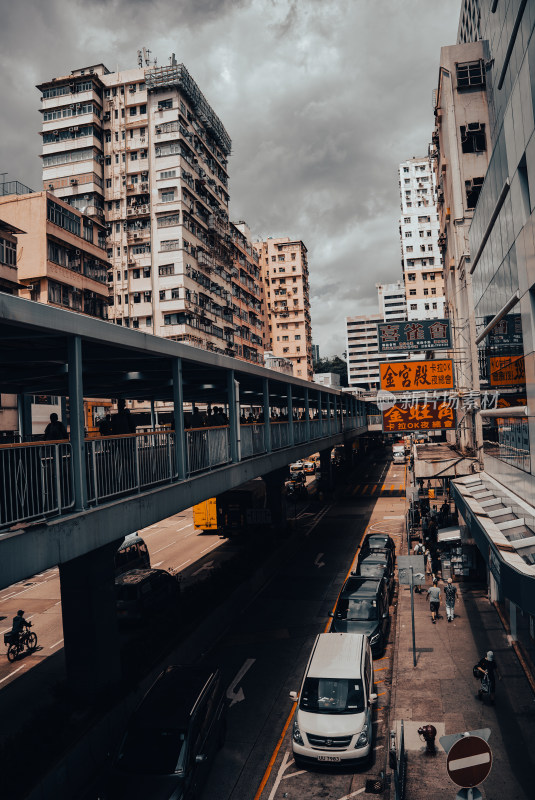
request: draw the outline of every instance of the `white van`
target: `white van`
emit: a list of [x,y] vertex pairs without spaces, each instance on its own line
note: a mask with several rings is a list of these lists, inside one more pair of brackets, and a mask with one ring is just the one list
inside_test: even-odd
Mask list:
[[393,445],[393,462],[396,464],[405,464],[405,447],[403,443]]
[[322,762],[343,764],[354,763],[368,763],[372,757],[373,726],[372,721],[372,707],[377,698],[374,689],[373,661],[368,637],[363,634],[339,633],[326,633],[317,636],[305,673],[300,693],[291,692],[290,697],[298,703],[294,721],[292,749],[296,765],[317,764]]

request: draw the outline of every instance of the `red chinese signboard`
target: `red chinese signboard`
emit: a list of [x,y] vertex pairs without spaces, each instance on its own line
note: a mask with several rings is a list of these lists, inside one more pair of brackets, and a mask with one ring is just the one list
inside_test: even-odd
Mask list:
[[447,403],[434,402],[422,404],[407,405],[401,402],[383,411],[383,431],[388,433],[395,432],[403,432],[419,430],[434,430],[453,429],[455,425],[455,409]]
[[432,389],[454,389],[453,363],[452,359],[440,360],[411,361],[395,363],[380,363],[380,371],[381,389],[393,392],[420,391]]

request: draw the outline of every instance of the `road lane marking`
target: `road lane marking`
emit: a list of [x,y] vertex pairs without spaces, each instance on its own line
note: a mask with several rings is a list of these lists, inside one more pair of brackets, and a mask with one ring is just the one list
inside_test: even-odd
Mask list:
[[163,560],[152,565],[153,568],[156,568],[160,566],[165,562]]
[[166,545],[165,546],[154,551],[154,555],[155,554],[164,550],[176,543],[177,540],[173,540],[170,544]]
[[177,529],[176,532],[179,532],[187,528],[192,526],[194,524],[192,523],[188,523],[188,524],[183,526],[183,527]]
[[364,792],[366,787],[363,787],[350,794],[346,795],[341,798],[338,799],[340,800],[349,800],[354,797]]
[[359,483],[358,485],[356,485],[352,492],[352,495],[354,495],[360,490],[361,486]]
[[182,564],[175,568],[177,570],[191,562],[191,559],[188,559],[188,560],[182,563]]
[[24,668],[24,665],[22,665],[2,679],[0,680],[0,684],[12,677],[15,674]]
[[306,770],[300,770],[295,772],[287,774],[283,776],[283,780],[284,780],[297,776],[306,772]]
[[289,767],[292,762],[290,762],[290,751],[287,751],[285,754],[275,781],[274,785],[268,798],[268,800],[274,800],[275,795],[282,779],[283,779],[285,770]]
[[226,695],[227,699],[231,700],[230,707],[239,702],[242,702],[245,698],[243,688],[239,687],[238,691],[234,691],[236,687],[242,680],[246,674],[256,661],[256,659],[247,659],[242,666],[227,689]]
[[62,638],[55,643],[49,647],[49,649],[53,649],[58,645],[63,642],[63,638]]
[[201,555],[202,554],[208,551],[214,547],[220,544],[220,541],[218,540],[208,547],[200,551]]
[[[253,799],[254,800],[259,800],[271,773],[274,764],[281,746],[284,740],[287,731],[294,715],[296,701],[294,701],[291,711],[287,719],[280,737],[269,762],[259,787]],[[271,793],[270,798],[273,796],[273,792]],[[287,759],[287,755],[286,753],[285,759]]]
[[376,484],[374,485],[373,486],[371,490],[371,494],[374,494],[377,489],[377,485]]
[[204,571],[208,571],[212,569],[213,569],[213,567],[214,561],[210,561],[205,564],[199,569],[191,575],[195,576]]
[[366,484],[363,489],[362,492],[364,494],[368,488],[369,484]]

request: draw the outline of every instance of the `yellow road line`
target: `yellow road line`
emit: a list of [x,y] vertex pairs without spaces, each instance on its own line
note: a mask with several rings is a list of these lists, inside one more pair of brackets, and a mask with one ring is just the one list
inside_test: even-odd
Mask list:
[[373,486],[370,493],[373,494],[374,494],[377,489],[377,485],[373,485]]
[[362,494],[364,494],[368,488],[369,484],[366,484],[363,489],[362,492]]
[[361,488],[361,485],[359,483],[353,490],[351,494],[354,495],[358,492],[357,491]]
[[395,489],[395,485],[393,483],[390,488],[391,491]]
[[374,667],[374,672],[383,670],[387,669],[387,667],[383,667],[377,668]]
[[280,737],[272,755],[263,777],[262,781],[254,797],[254,800],[259,800],[271,773],[274,764],[281,746],[284,740],[285,736],[294,714],[295,708],[293,707],[288,717]]
[[378,696],[382,696],[387,694],[386,690],[385,692],[378,693]]

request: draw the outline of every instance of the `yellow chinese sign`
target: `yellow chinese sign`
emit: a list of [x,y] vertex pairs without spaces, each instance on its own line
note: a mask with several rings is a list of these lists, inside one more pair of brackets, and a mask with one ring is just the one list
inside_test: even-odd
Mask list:
[[434,430],[451,429],[455,427],[455,409],[448,403],[433,403],[407,405],[401,402],[383,411],[383,432],[401,432],[419,430]]
[[518,356],[494,357],[490,356],[490,386],[508,386],[521,384],[525,384],[525,367],[524,356]]
[[405,362],[380,364],[380,371],[381,389],[393,392],[400,392],[433,389],[454,389],[453,363],[452,359],[442,360],[411,361]]

